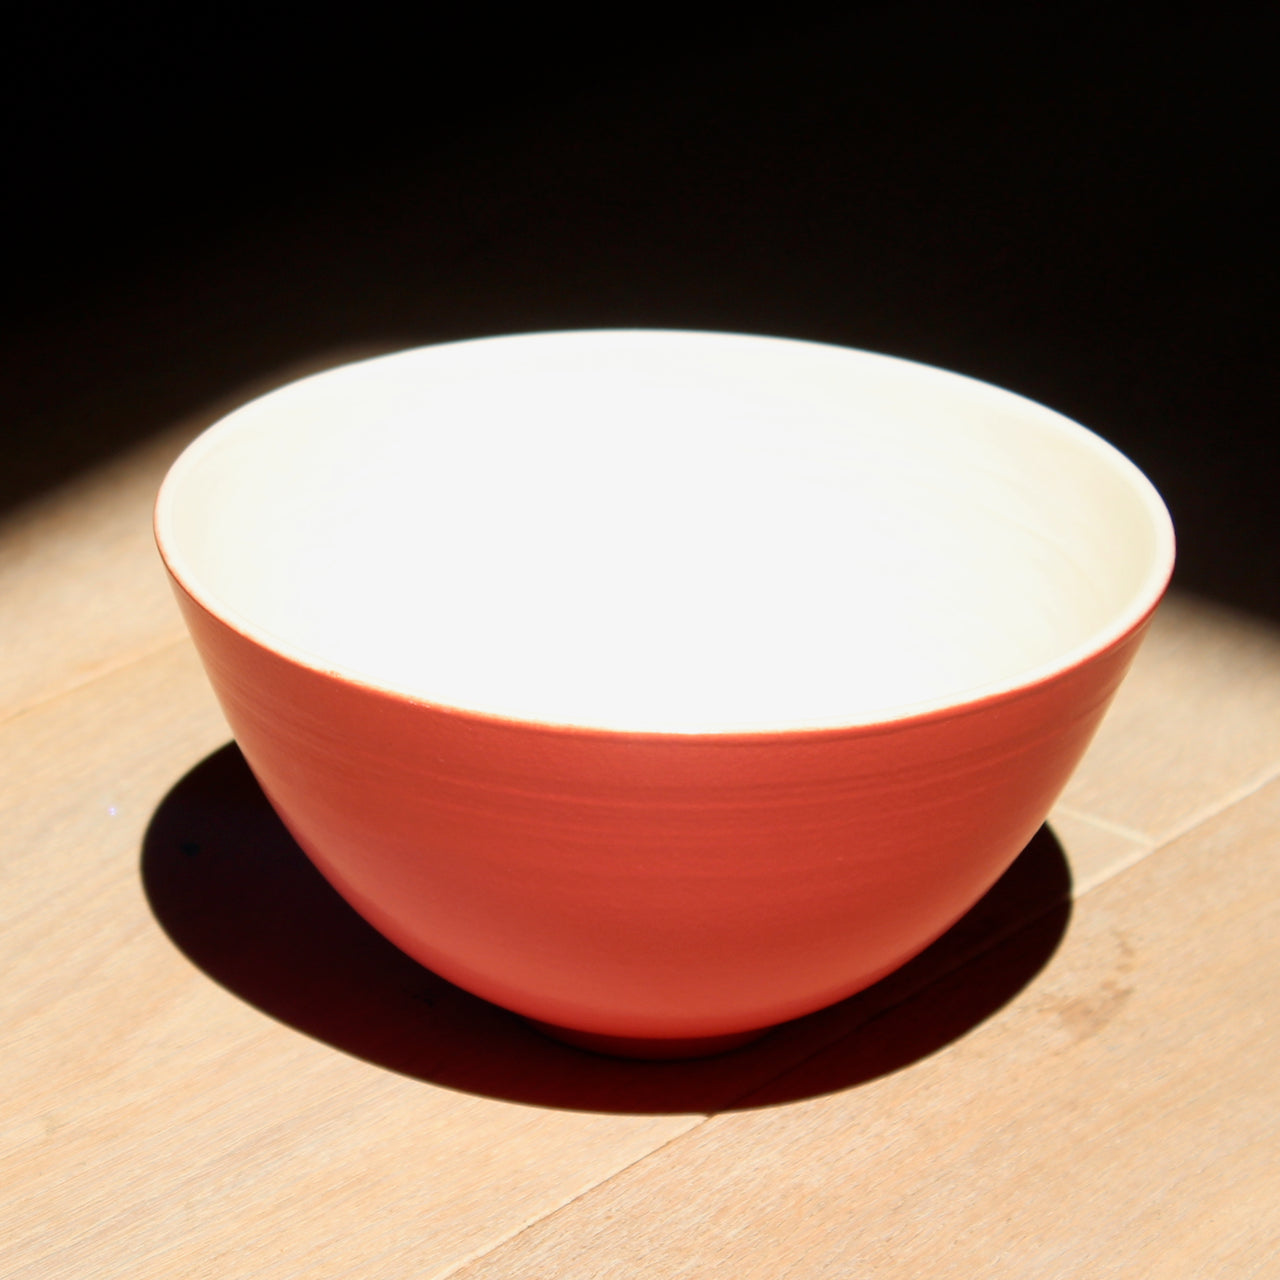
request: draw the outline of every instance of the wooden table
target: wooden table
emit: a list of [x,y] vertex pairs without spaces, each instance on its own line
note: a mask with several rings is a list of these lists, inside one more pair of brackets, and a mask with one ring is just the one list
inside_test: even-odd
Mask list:
[[1280,1275],[1280,948],[1280,631],[1190,595],[1171,595],[1107,723],[1048,825],[990,897],[927,954],[875,989],[724,1057],[680,1064],[629,1064],[562,1047],[420,969],[373,935],[321,882],[275,822],[239,758],[181,627],[150,540],[150,500],[168,462],[219,403],[9,516],[0,528],[0,900],[2,1189],[0,1275],[34,1277],[613,1277],[1265,1277]]

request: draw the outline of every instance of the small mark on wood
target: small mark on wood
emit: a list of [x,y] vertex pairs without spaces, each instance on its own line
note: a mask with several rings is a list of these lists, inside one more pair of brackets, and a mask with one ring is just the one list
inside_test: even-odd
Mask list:
[[1063,1028],[1078,1042],[1099,1034],[1117,1015],[1133,994],[1133,987],[1123,986],[1111,979],[1107,979],[1092,993],[1054,1002],[1052,1008],[1057,1014]]

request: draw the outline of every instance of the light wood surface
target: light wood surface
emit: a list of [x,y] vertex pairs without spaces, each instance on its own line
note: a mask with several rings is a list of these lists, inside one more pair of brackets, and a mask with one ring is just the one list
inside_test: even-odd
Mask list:
[[882,985],[729,1056],[686,1064],[627,1064],[560,1047],[412,965],[373,935],[324,888],[274,822],[244,771],[169,599],[148,531],[153,491],[170,457],[220,406],[214,406],[8,519],[0,529],[0,973],[0,1275],[16,1277],[714,1277],[1265,1277],[1280,1274],[1280,1004],[1280,634],[1267,623],[1186,594],[1171,597],[1103,730],[1049,825],[999,888],[934,949]]

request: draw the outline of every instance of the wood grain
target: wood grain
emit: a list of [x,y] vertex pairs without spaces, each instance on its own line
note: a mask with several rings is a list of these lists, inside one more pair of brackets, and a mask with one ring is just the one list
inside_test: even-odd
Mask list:
[[0,729],[0,753],[9,763],[0,800],[4,812],[0,1016],[5,1035],[0,1274],[25,1277],[339,1274],[372,1258],[395,1273],[433,1275],[559,1206],[695,1123],[688,1115],[595,1114],[474,1096],[397,1075],[295,1033],[208,979],[173,946],[148,909],[137,865],[145,829],[164,793],[196,759],[226,740],[226,731],[192,655],[183,642],[12,720]]
[[1280,1088],[1273,1067],[1280,1040],[1280,1022],[1273,993],[1280,976],[1280,865],[1271,853],[1280,816],[1280,785],[1273,784],[1092,893],[1065,945],[1041,979],[995,1017],[933,1057],[858,1088],[779,1105],[774,1094],[819,1091],[845,1055],[874,1055],[897,1024],[950,1017],[974,976],[962,972],[796,1069],[806,1083],[780,1082],[757,1095],[757,1111],[716,1117],[457,1274],[457,1280],[548,1277],[887,1277],[1271,1277],[1280,1265],[1280,1162]]

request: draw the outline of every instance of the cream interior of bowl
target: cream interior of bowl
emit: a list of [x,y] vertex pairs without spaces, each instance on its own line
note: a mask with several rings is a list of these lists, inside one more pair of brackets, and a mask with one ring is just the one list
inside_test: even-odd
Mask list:
[[1046,409],[984,384],[898,360],[813,344],[738,336],[635,331],[537,335],[444,345],[354,365],[291,385],[245,407],[203,435],[174,466],[157,504],[157,537],[170,568],[194,597],[247,633],[304,661],[434,702],[515,718],[646,731],[725,731],[871,722],[1009,687],[1074,662],[1133,624],[1158,598],[1172,563],[1172,535],[1161,501],[1136,469],[1097,437]]

